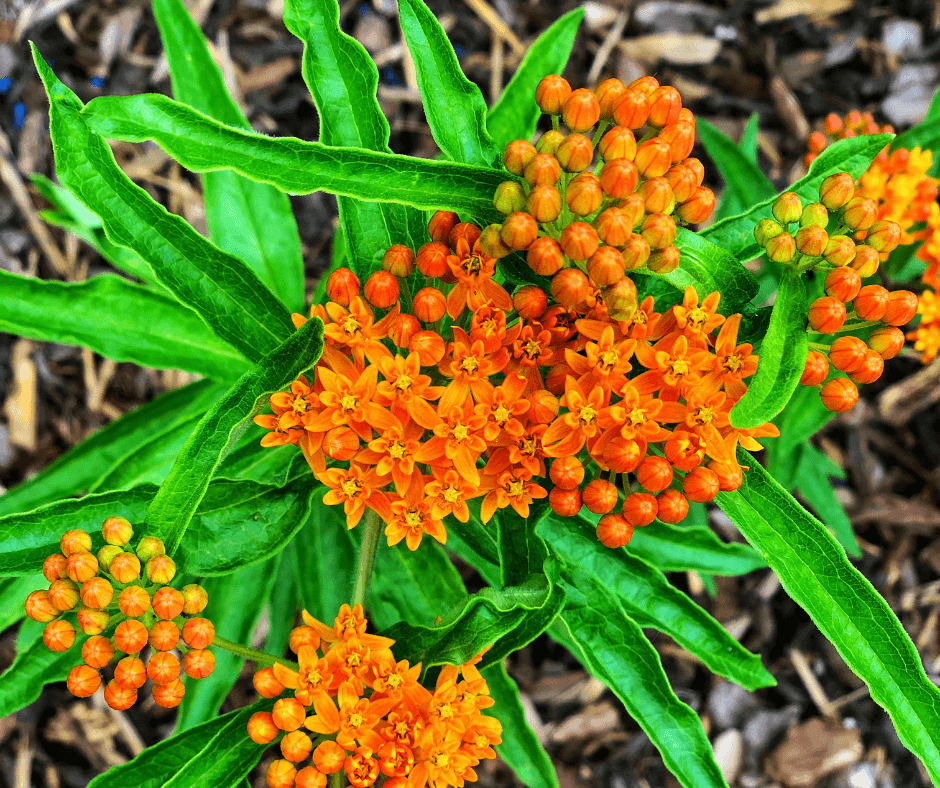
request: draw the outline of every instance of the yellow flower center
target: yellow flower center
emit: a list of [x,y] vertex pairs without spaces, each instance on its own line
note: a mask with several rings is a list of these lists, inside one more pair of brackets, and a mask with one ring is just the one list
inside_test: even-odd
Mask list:
[[360,727],[363,723],[363,718],[361,714],[357,712],[354,712],[348,716],[348,723],[349,727],[354,728]]
[[743,363],[743,361],[738,354],[732,354],[727,356],[722,360],[722,364],[725,371],[729,373],[734,373],[740,370]]
[[693,421],[698,424],[701,425],[709,424],[716,416],[715,412],[711,409],[707,407],[700,407],[694,411],[693,417]]
[[687,325],[693,329],[700,330],[704,325],[707,319],[707,314],[700,308],[695,308],[688,313],[687,320]]
[[402,684],[403,680],[401,676],[396,673],[392,673],[394,674],[389,675],[386,681],[387,685],[391,688],[394,689],[398,687]]
[[340,405],[341,409],[347,412],[357,409],[359,402],[358,398],[353,393],[348,393],[341,396]]
[[476,357],[472,356],[468,356],[460,361],[459,367],[462,371],[470,373],[476,372],[479,368],[479,363]]
[[617,353],[613,350],[608,350],[598,356],[599,365],[608,370],[613,368],[617,363],[619,358]]
[[420,528],[423,522],[424,518],[423,514],[418,509],[411,508],[405,512],[404,519],[407,526],[412,529],[416,529]]
[[442,488],[441,492],[441,496],[447,503],[454,504],[461,500],[461,490],[455,486],[449,485]]
[[389,444],[388,451],[389,456],[393,459],[402,459],[407,452],[407,447],[401,442],[396,440]]
[[541,352],[541,345],[533,339],[529,339],[523,347],[523,354],[529,358],[537,358]]
[[511,417],[511,411],[502,404],[498,404],[492,411],[493,420],[497,423],[501,425],[506,423]]
[[597,414],[593,407],[587,405],[581,409],[579,415],[579,421],[585,425],[594,421]]
[[483,268],[483,260],[479,255],[473,254],[465,259],[462,264],[461,267],[465,274],[469,276],[476,276]]
[[310,403],[304,397],[298,396],[293,398],[291,404],[291,408],[294,413],[304,413],[308,411],[310,407]]
[[647,420],[646,412],[640,408],[634,407],[627,413],[627,420],[634,426],[645,423]]
[[507,494],[511,497],[520,497],[524,496],[524,481],[514,478],[513,478],[506,487]]
[[469,426],[459,423],[453,428],[452,433],[454,439],[459,442],[465,440],[469,434]]
[[446,752],[440,751],[436,751],[431,757],[430,759],[434,766],[440,769],[446,768],[449,763],[449,756]]
[[412,388],[414,381],[412,378],[406,375],[401,375],[394,381],[394,387],[401,391],[408,391]]
[[358,320],[358,319],[351,315],[349,315],[342,324],[342,328],[345,333],[351,335],[356,333],[361,330],[361,325]]
[[354,498],[358,496],[361,491],[361,483],[356,479],[346,479],[340,484],[340,488],[344,495],[345,495],[349,498]]

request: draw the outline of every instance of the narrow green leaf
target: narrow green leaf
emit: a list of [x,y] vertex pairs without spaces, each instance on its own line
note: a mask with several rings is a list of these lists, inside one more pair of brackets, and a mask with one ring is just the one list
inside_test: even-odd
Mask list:
[[[568,521],[547,517],[538,526],[538,533],[544,537],[554,555],[566,565],[576,566],[580,571],[571,581],[577,583],[580,578],[590,577],[593,584],[604,587],[611,596],[615,597],[628,616],[643,626],[652,627],[672,637],[677,643],[696,656],[712,671],[751,690],[772,685],[776,682],[763,666],[758,656],[749,652],[727,633],[722,626],[690,598],[670,584],[661,571],[624,549],[612,550],[599,543],[593,533]],[[590,587],[580,589],[584,594],[590,595]]]
[[936,156],[940,151],[940,116],[933,119],[924,121],[896,137],[891,144],[891,150],[902,148],[909,150],[919,146],[922,150],[929,150]]
[[532,503],[529,518],[521,518],[512,510],[497,511],[492,519],[497,529],[497,541],[500,559],[500,588],[523,582],[529,575],[541,573],[550,553],[543,537],[537,531],[537,525],[547,519],[551,519],[553,514],[546,499]]
[[514,772],[521,782],[530,788],[558,788],[558,779],[552,762],[527,721],[516,684],[508,675],[503,664],[496,664],[482,671],[495,704],[486,711],[487,715],[495,718],[502,724],[502,743],[496,746],[496,753]]
[[[818,189],[823,180],[830,174],[846,171],[855,179],[867,169],[872,160],[883,147],[892,140],[890,134],[857,137],[839,141],[823,151],[812,164],[807,175],[790,186],[788,190],[796,193],[804,203],[818,201]],[[700,233],[704,238],[721,247],[742,262],[753,259],[762,252],[756,243],[753,234],[754,227],[760,219],[772,217],[771,206],[775,196],[753,205],[746,213],[717,222]]]
[[685,788],[727,788],[699,719],[693,710],[678,699],[670,686],[657,653],[640,628],[623,610],[605,588],[590,577],[578,577],[579,570],[572,569],[569,577],[578,581],[565,583],[568,602],[560,618],[558,633],[563,635],[562,641],[585,666],[614,692],[660,752],[666,766]]
[[804,444],[800,451],[796,475],[798,491],[815,512],[818,518],[831,529],[842,547],[848,554],[857,559],[863,555],[854,533],[851,523],[842,505],[837,499],[830,477],[845,478],[845,471],[810,444]]
[[453,48],[440,24],[422,0],[402,0],[399,4],[399,19],[404,38],[415,65],[418,85],[423,99],[423,108],[434,139],[446,157],[454,161],[486,167],[498,167],[500,151],[486,130],[486,103],[478,87],[463,74]]
[[806,441],[832,419],[836,415],[823,406],[817,390],[811,387],[802,387],[797,389],[790,401],[775,421],[780,431],[781,435],[769,444],[769,451],[773,453],[779,450],[785,453],[790,451]]
[[757,139],[759,124],[759,115],[756,113],[752,113],[745,125],[739,145],[740,148],[750,162],[757,165],[758,140]]
[[729,413],[732,426],[741,429],[754,428],[770,420],[783,410],[797,386],[805,364],[808,351],[808,335],[806,331],[807,300],[805,284],[801,275],[792,269],[787,269],[782,278],[771,316],[767,333],[761,345],[757,371],[749,382],[747,391]]
[[[345,518],[340,510],[337,514],[336,507],[322,504],[322,494],[314,493],[311,515],[294,541],[294,555],[301,601],[304,608],[317,619],[329,623],[334,619],[343,603],[348,604],[352,595],[355,576],[352,567],[356,567],[357,557],[353,542],[346,530]],[[376,581],[384,574],[384,570],[375,576]]]
[[[235,173],[207,173],[202,177],[207,224],[211,238],[222,249],[246,262],[290,310],[299,311],[303,308],[304,274],[299,235],[288,197],[270,185],[255,183]],[[228,92],[221,74],[209,52],[203,35],[180,0],[153,0],[153,11],[164,46],[174,95],[176,99],[230,126],[250,130],[250,125]]]
[[[200,582],[208,594],[209,601],[203,615],[212,621],[218,635],[236,643],[248,643],[274,581],[278,557],[252,566],[246,567],[224,577],[210,578]],[[180,731],[197,725],[216,716],[221,705],[237,679],[245,660],[223,649],[214,648],[215,668],[208,677],[197,680],[185,677],[186,692],[178,710],[175,730]]]
[[34,47],[34,60],[50,100],[50,127],[59,178],[84,203],[98,212],[109,239],[136,252],[152,267],[156,276],[181,301],[196,312],[219,338],[229,342],[251,360],[257,360],[291,332],[293,328],[288,312],[267,289],[254,272],[238,259],[220,250],[202,237],[180,217],[170,214],[143,190],[132,183],[117,165],[106,141],[85,123],[79,98],[58,80]]
[[273,138],[226,127],[191,109],[158,94],[123,97],[98,97],[83,110],[82,117],[103,138],[137,142],[152,140],[185,167],[197,173],[228,169],[257,181],[270,183],[291,194],[321,191],[373,201],[399,203],[425,209],[445,208],[485,218],[495,216],[491,195],[507,175],[497,170],[452,162],[427,160],[354,148],[336,148],[292,138]]
[[557,20],[539,36],[529,48],[515,73],[488,114],[486,122],[487,130],[500,150],[513,139],[530,139],[536,130],[536,125],[541,112],[535,102],[534,95],[537,84],[546,74],[561,74],[570,56],[579,25],[584,15],[584,8],[575,8]]
[[311,319],[234,384],[200,422],[192,436],[180,452],[173,468],[148,509],[147,520],[152,534],[164,540],[169,555],[174,553],[221,460],[248,426],[252,418],[265,405],[270,394],[287,385],[318,361],[323,345],[323,324],[319,319]]
[[0,271],[0,298],[5,305],[0,317],[0,330],[39,340],[87,347],[114,361],[129,361],[145,366],[166,369],[180,369],[216,379],[232,379],[243,373],[248,366],[243,356],[228,343],[217,338],[194,312],[164,293],[111,275],[96,276],[84,282],[45,281]]
[[269,629],[265,641],[265,652],[279,657],[284,654],[288,645],[290,632],[293,627],[295,615],[299,607],[300,597],[294,552],[299,542],[297,536],[278,557],[276,567],[273,572],[274,578],[267,605],[269,624]]
[[24,602],[29,593],[35,590],[48,589],[49,583],[42,574],[37,573],[16,577],[0,579],[0,633],[8,627],[25,618]]
[[739,451],[740,461],[749,466],[740,489],[732,493],[719,493],[716,501],[778,576],[785,591],[803,607],[849,666],[870,687],[871,697],[889,713],[902,743],[922,760],[933,782],[940,783],[940,689],[927,678],[917,650],[895,615],[867,579],[851,565],[840,546],[823,525],[805,511],[749,454]]
[[[718,168],[725,186],[715,217],[716,221],[742,212],[755,203],[774,197],[776,193],[774,186],[758,167],[755,160],[749,157],[741,147],[712,125],[703,119],[697,119],[696,129],[706,151]],[[758,116],[753,115],[752,120]]]
[[217,471],[218,478],[249,480],[277,486],[285,486],[294,461],[300,456],[296,446],[288,445],[277,447],[262,447],[258,441],[266,433],[259,428],[249,427],[242,439],[243,445],[235,449],[222,461]]

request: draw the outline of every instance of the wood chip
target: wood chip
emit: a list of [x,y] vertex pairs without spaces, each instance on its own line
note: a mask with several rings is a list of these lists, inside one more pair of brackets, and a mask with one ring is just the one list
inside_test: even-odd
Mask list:
[[820,713],[825,717],[835,721],[839,721],[839,716],[832,706],[822,687],[814,674],[807,658],[799,649],[794,648],[789,650],[789,657],[804,686]]
[[299,66],[299,60],[290,56],[285,56],[265,64],[254,67],[247,72],[237,73],[238,84],[242,93],[246,94],[256,90],[260,90],[280,83],[293,73]]
[[886,523],[895,528],[903,528],[919,534],[934,534],[940,526],[940,511],[934,507],[917,500],[912,500],[901,496],[889,494],[867,496],[860,504],[859,508],[849,513],[851,521],[855,525]]
[[858,761],[863,751],[860,732],[856,729],[846,729],[818,718],[814,718],[788,732],[783,742],[771,753],[766,763],[768,775],[792,788],[808,788],[814,785],[823,777]]
[[703,65],[713,62],[721,49],[721,42],[712,37],[694,34],[671,33],[645,35],[620,41],[618,46],[626,56],[650,63],[662,61],[678,65]]
[[9,428],[10,442],[31,452],[35,450],[37,443],[36,431],[37,399],[37,380],[36,369],[30,357],[34,345],[29,339],[17,339],[13,346],[10,365],[13,378],[4,408]]
[[917,413],[931,406],[940,399],[940,357],[922,369],[885,389],[878,398],[878,413],[884,421],[894,426],[899,426],[908,422]]
[[55,17],[61,12],[78,2],[78,0],[35,0],[23,8],[18,17],[13,33],[14,40],[19,41],[27,30],[35,25]]
[[851,9],[855,5],[855,0],[781,0],[770,7],[756,12],[754,17],[756,22],[760,24],[787,19],[799,16],[806,16],[816,22]]
[[562,743],[584,739],[598,734],[607,732],[619,726],[619,713],[616,707],[608,700],[597,704],[589,706],[581,712],[566,719],[553,730],[550,737],[553,742]]

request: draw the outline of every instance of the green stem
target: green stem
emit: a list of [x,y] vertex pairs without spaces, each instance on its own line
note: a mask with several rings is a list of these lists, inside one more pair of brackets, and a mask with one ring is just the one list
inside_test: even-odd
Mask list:
[[343,788],[344,784],[344,770],[339,770],[339,771],[332,773],[330,777],[330,788]]
[[286,660],[280,659],[256,650],[228,640],[217,635],[213,639],[212,644],[239,656],[249,659],[259,664],[268,665],[273,665],[276,663],[280,663],[297,671],[297,665]]
[[352,605],[361,604],[365,606],[379,542],[379,538],[381,531],[382,520],[378,513],[368,508],[363,519],[363,535],[355,584],[352,601]]

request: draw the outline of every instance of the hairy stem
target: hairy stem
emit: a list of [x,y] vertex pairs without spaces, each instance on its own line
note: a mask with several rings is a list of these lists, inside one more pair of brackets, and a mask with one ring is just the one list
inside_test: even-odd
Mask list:
[[352,600],[352,605],[361,604],[365,606],[379,542],[379,538],[381,531],[382,520],[378,513],[368,508],[363,518],[363,534],[355,585]]
[[239,656],[252,660],[258,664],[269,665],[280,663],[292,669],[297,670],[297,665],[287,660],[278,658],[228,640],[217,635],[213,639],[212,645],[216,646]]

